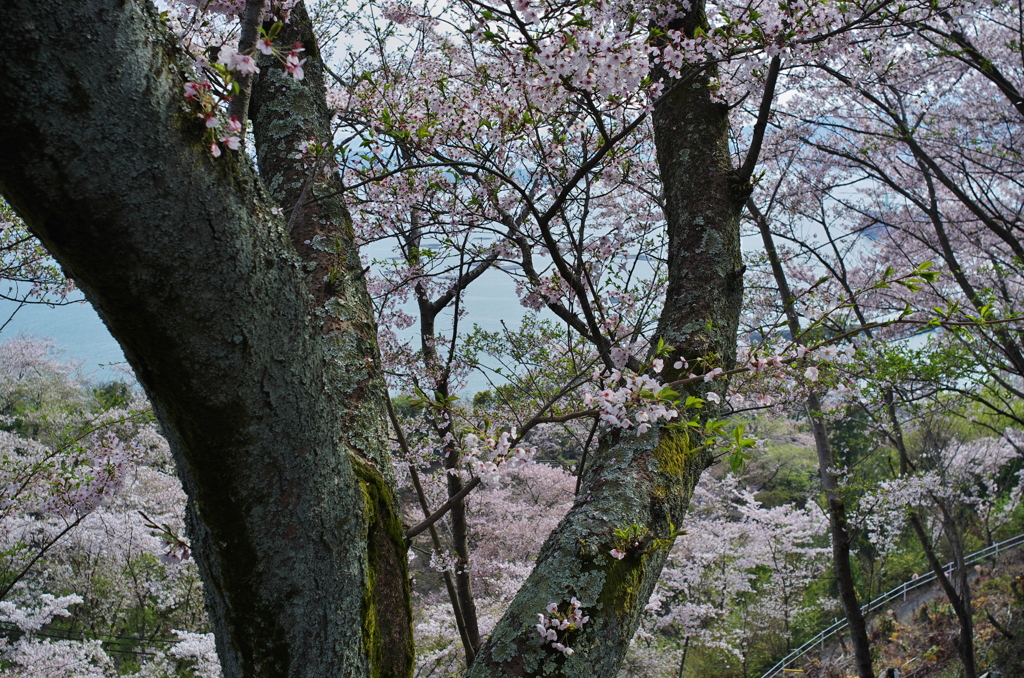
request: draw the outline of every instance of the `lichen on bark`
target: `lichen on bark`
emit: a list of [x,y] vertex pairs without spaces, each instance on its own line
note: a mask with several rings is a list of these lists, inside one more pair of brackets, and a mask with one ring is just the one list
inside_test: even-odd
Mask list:
[[[541,550],[534,570],[470,668],[469,678],[539,675],[615,677],[668,554],[661,548],[628,554],[619,562],[610,557],[615,531],[629,527],[651,539],[671,540],[671,529],[682,526],[689,499],[702,471],[713,461],[709,447],[687,437],[687,433],[660,425],[641,435],[614,430],[604,435],[586,470],[577,501]],[[656,103],[652,117],[663,193],[668,243],[668,285],[656,335],[673,349],[669,363],[683,357],[689,362],[730,369],[735,361],[743,269],[739,243],[739,215],[745,196],[735,188],[728,143],[728,108],[711,96],[710,81],[717,74],[713,65],[695,72],[693,80],[676,87],[665,72],[654,69],[655,76],[665,79],[666,95]],[[561,656],[548,645],[542,645],[531,623],[548,602],[564,602],[574,595],[584,604],[592,620],[579,634],[575,655]],[[708,28],[703,2],[695,1],[670,27],[693,32],[697,27]],[[697,382],[685,388],[691,396],[724,391],[722,379],[711,383]],[[708,402],[700,417],[705,420],[716,415],[715,406]],[[681,369],[667,368],[663,377],[670,380],[682,376]]]
[[[79,284],[123,347],[166,430],[190,504],[189,517],[226,677],[407,675],[411,670],[411,632],[405,554],[387,445],[386,408],[372,313],[344,204],[333,196],[340,187],[290,157],[305,138],[332,141],[312,34],[306,36],[307,82],[284,79],[277,64],[262,65],[252,103],[260,170],[258,177],[244,154],[213,159],[201,143],[202,129],[184,106],[184,74],[170,36],[148,4],[119,0],[4,0],[0,12],[12,38],[0,43],[0,141],[11,162],[0,163],[0,189]],[[663,549],[631,552],[620,561],[609,556],[617,529],[632,526],[662,540],[681,522],[694,484],[709,459],[668,429],[655,428],[642,435],[608,433],[588,469],[577,502],[540,551],[536,568],[471,669],[470,676],[525,675],[614,676],[666,556]],[[686,357],[714,355],[725,366],[732,359],[739,294],[738,213],[727,175],[726,112],[701,92],[668,97],[654,112],[669,231],[669,291],[659,332]],[[541,644],[532,625],[549,602],[566,603],[576,595],[593,619],[572,641],[578,652],[569,658]],[[310,30],[300,4],[289,30]],[[311,245],[318,236],[338,246],[320,251]],[[75,39],[80,26],[89,26],[90,40]]]
[[[0,45],[0,139],[7,155],[0,167],[0,190],[80,286],[117,339],[151,400],[168,439],[190,504],[188,520],[225,676],[369,676],[372,667],[363,631],[370,600],[377,637],[385,644],[409,629],[404,550],[393,516],[380,506],[391,501],[382,388],[375,388],[374,327],[356,323],[370,305],[360,299],[351,313],[334,310],[354,331],[336,342],[324,338],[325,304],[311,293],[309,272],[284,220],[271,212],[280,202],[268,193],[245,154],[211,157],[183,94],[186,76],[172,36],[147,2],[10,0],[0,4],[0,17],[17,35]],[[373,460],[378,472],[357,479],[352,455]],[[388,669],[387,658],[376,664],[381,675],[408,675],[407,668]],[[368,598],[366,588],[370,572],[385,589]],[[353,289],[358,288],[358,270],[350,272]],[[370,533],[377,558],[368,559]],[[382,623],[391,612],[396,624]]]
[[[356,474],[365,500],[365,527],[363,535],[366,544],[368,564],[363,606],[363,639],[369,659],[371,678],[407,678],[413,675],[415,651],[411,632],[412,616],[410,583],[407,567],[405,528],[396,509],[397,503],[384,479],[373,465],[357,457],[353,457]],[[394,586],[395,581],[404,585]]]
[[[506,676],[615,676],[667,557],[667,549],[651,547],[653,539],[669,539],[671,528],[681,523],[697,479],[709,462],[708,455],[691,450],[681,432],[661,427],[641,435],[613,433],[606,435],[587,470],[576,503],[540,551],[535,568],[468,672],[471,678]],[[575,596],[592,619],[568,641],[575,653],[567,657],[541,641],[533,624],[549,602],[565,603]],[[618,561],[609,554],[617,544],[615,532],[634,525],[645,537],[643,546]]]

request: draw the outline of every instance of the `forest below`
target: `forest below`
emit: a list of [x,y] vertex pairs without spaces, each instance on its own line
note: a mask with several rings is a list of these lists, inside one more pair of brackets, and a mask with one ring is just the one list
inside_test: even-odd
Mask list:
[[[11,496],[3,511],[3,570],[4,676],[221,676],[198,575],[183,527],[185,498],[149,403],[128,381],[92,385],[47,341],[20,336],[0,343],[0,363],[5,483]],[[760,676],[773,662],[843,614],[836,591],[813,437],[799,418],[737,414],[760,443],[752,459],[737,472],[721,467],[706,471],[693,496],[685,531],[677,537],[619,676]],[[853,408],[832,426],[832,443],[857,476],[848,482],[856,554],[853,563],[860,600],[867,601],[930,570],[924,546],[934,548],[944,563],[1024,531],[1020,459],[1013,438],[993,438],[984,423],[950,405],[920,421],[907,441],[929,465],[910,482],[892,482],[898,452],[875,439],[867,412]],[[466,502],[475,604],[481,632],[486,634],[528,575],[543,540],[574,502],[580,442],[561,426],[545,424],[528,437],[532,459],[497,475]],[[418,676],[450,676],[464,669],[465,656],[444,581],[460,567],[450,547],[436,550],[424,533],[410,547]],[[898,667],[904,676],[957,677],[957,616],[939,590],[899,621],[890,611],[875,618],[872,649],[879,668]],[[1013,675],[1020,669],[1020,639],[1024,629],[1024,554],[1012,550],[1001,563],[968,568],[980,666]],[[418,464],[424,494],[435,506],[445,502],[444,468],[430,460],[428,435],[409,434],[422,444]],[[811,676],[848,676],[849,651],[821,665],[825,647],[796,662]],[[396,397],[394,406],[405,431],[416,431],[429,413],[415,397]],[[400,481],[406,526],[423,519],[407,472]],[[934,543],[923,545],[907,526],[907,512],[915,510],[933,531]],[[481,391],[473,400],[476,417],[494,410],[493,393]],[[447,545],[452,527],[437,522]],[[942,520],[948,510],[957,521]]]

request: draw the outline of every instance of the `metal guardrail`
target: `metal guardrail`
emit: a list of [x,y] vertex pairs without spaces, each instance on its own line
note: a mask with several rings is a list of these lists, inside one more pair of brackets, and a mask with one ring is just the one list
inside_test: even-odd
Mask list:
[[[805,655],[817,646],[824,650],[825,640],[846,628],[847,624],[846,619],[840,619],[803,644],[761,675],[761,678],[779,678],[790,664]],[[932,583],[936,578],[934,572],[930,570],[925,574],[908,581],[880,596],[861,607],[865,616],[884,607],[893,600],[900,597],[905,601],[909,592]],[[1024,543],[1024,534],[1018,535],[966,556],[964,560],[965,566],[973,565],[998,555],[1001,551]],[[950,562],[942,569],[950,576],[955,564]]]

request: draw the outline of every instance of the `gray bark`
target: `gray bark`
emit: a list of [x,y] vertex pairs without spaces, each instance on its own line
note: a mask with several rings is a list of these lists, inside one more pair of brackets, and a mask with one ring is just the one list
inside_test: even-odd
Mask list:
[[[615,677],[667,557],[667,549],[652,548],[651,541],[669,536],[669,524],[681,526],[692,492],[702,471],[714,460],[708,450],[678,431],[656,426],[643,435],[614,431],[604,436],[584,472],[575,504],[539,552],[535,569],[481,650],[468,674],[472,678],[537,675],[591,677]],[[683,86],[673,89],[655,108],[653,119],[658,158],[664,192],[668,237],[669,283],[658,332],[676,350],[667,364],[684,355],[690,362],[706,356],[728,369],[734,363],[743,274],[739,242],[739,214],[748,192],[735,184],[728,146],[728,107],[711,99],[708,81],[717,74],[711,67]],[[534,624],[550,602],[557,602],[564,611],[574,595],[592,620],[566,640],[575,652],[569,657],[541,642]],[[608,555],[617,544],[612,532],[636,525],[647,536],[620,561]],[[701,2],[685,18],[689,30],[706,22]],[[690,392],[724,391],[722,383],[702,384]],[[680,377],[680,371],[668,366],[663,374],[666,382]]]
[[[0,50],[0,148],[0,190],[87,296],[118,341],[151,400],[171,446],[189,502],[188,523],[226,676],[361,676],[380,671],[381,615],[407,616],[408,596],[401,586],[379,595],[373,584],[383,578],[404,581],[405,555],[388,488],[386,459],[379,458],[375,433],[344,417],[348,397],[373,385],[365,357],[323,311],[329,300],[313,299],[304,257],[297,253],[283,220],[270,212],[277,205],[242,154],[212,158],[202,142],[203,126],[182,95],[187,74],[174,41],[149,5],[121,0],[1,0],[0,19],[9,32]],[[343,374],[328,368],[333,361],[344,366]]]

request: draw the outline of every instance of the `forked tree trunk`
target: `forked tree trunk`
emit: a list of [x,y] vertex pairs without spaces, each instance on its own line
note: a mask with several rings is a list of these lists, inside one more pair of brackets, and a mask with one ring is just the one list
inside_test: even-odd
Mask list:
[[[308,80],[298,84],[275,71],[265,73],[275,90],[262,93],[255,116],[263,179],[257,176],[244,153],[212,157],[203,139],[204,125],[183,95],[187,60],[150,4],[123,0],[2,0],[0,21],[11,32],[0,48],[0,190],[85,293],[119,343],[152,402],[170,444],[189,501],[187,517],[225,676],[322,676],[411,675],[412,650],[405,540],[395,505],[373,322],[347,218],[340,203],[315,200],[290,212],[308,178],[293,155],[297,139],[313,137],[329,141],[315,44],[307,40]],[[302,244],[313,232],[326,238],[323,251]],[[326,269],[337,270],[331,289],[323,284]],[[286,219],[271,213],[277,206],[288,210]]]
[[[329,176],[318,184],[293,156],[298,140],[330,141],[318,52],[300,4],[293,27],[305,45],[307,80],[296,84],[267,62],[251,99],[261,174],[257,175],[244,152],[213,158],[203,140],[206,129],[184,97],[185,59],[150,5],[136,0],[0,0],[0,21],[7,31],[0,47],[0,191],[78,283],[125,351],[165,430],[189,501],[189,526],[226,677],[408,676],[412,670],[410,613],[404,536],[393,498],[393,477],[386,449],[386,394],[381,385],[372,317],[347,215]],[[536,569],[484,647],[469,675],[614,676],[667,555],[664,549],[634,548],[620,561],[610,557],[614,530],[636,526],[650,537],[668,537],[669,522],[680,526],[693,487],[712,458],[679,432],[657,427],[641,436],[618,432],[606,435],[588,467],[576,505],[543,547]],[[726,107],[709,98],[710,69],[697,79],[698,87],[679,87],[658,104],[653,114],[669,232],[669,292],[658,332],[688,359],[714,354],[726,368],[734,360],[742,276],[738,225],[743,196],[730,179]],[[572,643],[577,654],[569,657],[539,643],[532,623],[550,601],[565,602],[577,595],[592,620]],[[691,15],[704,24],[702,6]]]
[[[537,675],[615,677],[666,559],[668,549],[638,548],[617,561],[608,554],[617,544],[612,532],[634,526],[649,539],[668,537],[669,525],[682,526],[690,497],[702,471],[713,461],[709,450],[698,450],[685,433],[657,426],[642,435],[618,430],[605,434],[587,464],[574,506],[540,550],[535,569],[481,650],[468,674],[472,678]],[[742,267],[739,239],[739,214],[746,195],[734,185],[728,142],[727,106],[712,100],[708,83],[717,73],[711,67],[685,86],[672,89],[654,109],[653,124],[664,193],[668,240],[668,289],[657,333],[675,349],[663,376],[666,382],[686,375],[670,365],[680,356],[692,361],[712,354],[725,368],[733,365],[742,292]],[[555,601],[563,611],[572,597],[576,597],[592,620],[566,640],[575,652],[569,657],[541,642],[534,626],[548,604]],[[687,16],[692,28],[705,23],[702,3],[698,1]],[[721,383],[702,384],[691,393],[724,390]]]

